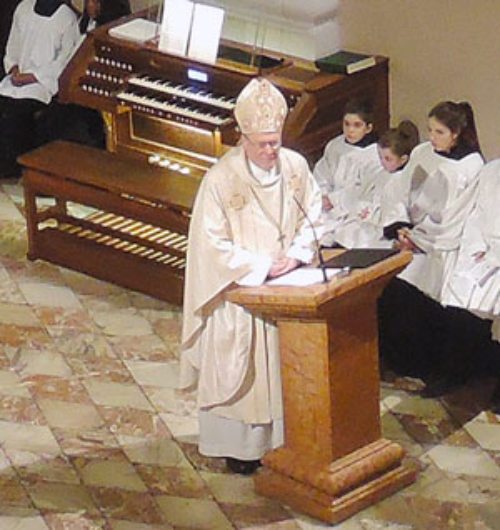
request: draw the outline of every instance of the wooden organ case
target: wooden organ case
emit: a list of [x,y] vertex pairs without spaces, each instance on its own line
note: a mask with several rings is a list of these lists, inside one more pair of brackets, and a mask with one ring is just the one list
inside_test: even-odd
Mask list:
[[[342,131],[342,112],[347,101],[354,97],[370,98],[375,105],[375,128],[381,132],[388,127],[388,60],[379,56],[375,66],[349,76],[320,73],[311,62],[268,51],[255,55],[243,46],[230,42],[222,42],[216,63],[211,65],[160,52],[154,43],[138,43],[112,37],[108,30],[123,23],[124,19],[96,29],[86,38],[61,77],[59,101],[88,107],[101,112],[106,123],[108,152],[105,157],[88,147],[63,144],[44,147],[22,157],[30,238],[28,256],[32,259],[40,258],[177,303],[182,303],[182,287],[189,214],[197,187],[204,174],[239,138],[232,111],[238,94],[252,77],[265,76],[283,91],[291,110],[285,124],[283,139],[285,145],[301,152],[312,164],[320,157],[327,142]],[[137,261],[138,269],[148,276],[148,281],[134,281],[118,266],[121,255],[132,269],[131,259]],[[93,175],[85,175],[81,168],[73,171],[64,154],[66,148],[73,160],[94,158],[102,163],[81,163]],[[42,212],[37,205],[37,195],[53,195],[57,206]],[[93,209],[87,217],[71,215],[72,203]],[[177,187],[168,191],[168,202],[163,195],[154,198],[160,184]],[[45,149],[50,149],[51,165],[42,163]],[[154,290],[154,282],[167,283],[167,288]],[[70,185],[49,186],[51,178]],[[62,157],[63,163],[57,165],[55,157]],[[164,237],[159,236],[157,228],[164,232]]]

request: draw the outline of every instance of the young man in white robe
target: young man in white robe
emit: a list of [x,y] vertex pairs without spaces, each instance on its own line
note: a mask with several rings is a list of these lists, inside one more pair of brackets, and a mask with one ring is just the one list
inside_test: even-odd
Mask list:
[[323,210],[324,232],[322,243],[326,246],[332,246],[339,242],[336,236],[338,230],[347,223],[361,201],[370,201],[373,195],[374,183],[380,168],[380,161],[376,142],[361,149],[347,153],[340,158],[334,177],[339,186],[327,195],[328,205],[325,209],[325,199],[323,199]]
[[[224,292],[235,284],[254,286],[311,261],[314,253],[315,237],[310,223],[318,224],[321,210],[321,194],[303,157],[297,153],[281,147],[281,133],[288,106],[280,91],[265,79],[253,79],[243,90],[237,100],[235,114],[242,135],[240,144],[229,151],[204,177],[195,202],[190,226],[184,301],[180,387],[187,388],[197,385],[197,398],[200,430],[199,449],[202,454],[214,457],[225,457],[229,468],[238,473],[252,473],[265,452],[283,444],[283,420],[277,328],[274,323],[257,318],[243,308],[224,300]],[[304,218],[300,208],[307,210],[309,220]]]
[[[346,105],[343,112],[342,134],[329,141],[320,160],[316,163],[313,173],[323,195],[323,208],[325,212],[331,210],[334,193],[354,184],[356,178],[352,174],[356,169],[353,164],[357,166],[365,159],[372,160],[376,150],[377,135],[374,131],[374,115],[371,102],[365,100],[351,99]],[[359,157],[349,158],[353,154],[358,153]]]
[[68,7],[63,0],[23,0],[17,7],[15,11],[4,58],[4,66],[7,74],[0,83],[0,127],[2,131],[0,138],[0,176],[18,176],[20,170],[16,164],[16,157],[34,146],[34,115],[48,105],[58,90],[58,80],[74,49],[75,30],[77,18],[73,10]]

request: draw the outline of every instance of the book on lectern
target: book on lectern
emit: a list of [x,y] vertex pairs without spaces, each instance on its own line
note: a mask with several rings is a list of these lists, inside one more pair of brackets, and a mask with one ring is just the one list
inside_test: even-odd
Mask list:
[[327,268],[365,268],[375,264],[398,253],[399,249],[375,248],[353,248],[355,249],[350,249],[326,261],[324,266]]

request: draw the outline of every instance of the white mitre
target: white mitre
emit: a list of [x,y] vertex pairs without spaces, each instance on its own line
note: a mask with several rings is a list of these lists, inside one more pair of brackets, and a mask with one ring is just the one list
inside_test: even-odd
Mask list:
[[287,103],[282,93],[272,84],[267,80],[263,78],[254,78],[244,88],[239,95],[237,99],[234,111],[235,117],[241,132],[245,134],[276,132],[282,131],[281,130],[288,111]]

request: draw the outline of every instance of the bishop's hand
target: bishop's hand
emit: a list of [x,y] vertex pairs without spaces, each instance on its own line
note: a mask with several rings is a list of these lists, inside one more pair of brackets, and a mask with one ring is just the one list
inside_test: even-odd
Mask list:
[[276,260],[272,262],[271,268],[268,274],[269,278],[274,278],[282,275],[298,267],[300,263],[296,258],[283,257]]

